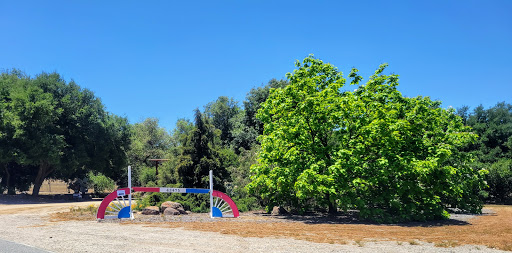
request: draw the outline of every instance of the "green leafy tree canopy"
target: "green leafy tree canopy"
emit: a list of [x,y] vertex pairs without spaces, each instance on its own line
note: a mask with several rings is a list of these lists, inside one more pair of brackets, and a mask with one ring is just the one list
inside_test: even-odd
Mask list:
[[[481,203],[476,194],[484,185],[482,178],[485,171],[475,171],[468,164],[471,158],[458,150],[477,139],[454,113],[440,108],[440,102],[432,101],[427,97],[405,98],[397,89],[398,75],[383,75],[386,65],[381,65],[365,84],[352,91],[342,91],[347,81],[334,66],[310,56],[295,65],[299,68],[287,75],[290,83],[284,88],[272,90],[269,97],[258,112],[257,117],[264,123],[264,134],[260,136],[261,148],[259,163],[250,168],[254,175],[248,187],[251,192],[259,194],[270,209],[273,205],[284,205],[302,211],[313,208],[325,208],[334,213],[340,208],[345,210],[354,208],[360,211],[361,218],[385,222],[396,221],[435,219],[449,216],[446,211],[449,206],[477,212],[481,210]],[[353,69],[350,75],[352,85],[358,85],[362,78],[357,73],[357,69]]]
[[56,73],[43,73],[33,78],[27,77],[17,70],[1,74],[0,79],[1,103],[0,112],[1,117],[0,128],[0,148],[3,152],[0,161],[5,173],[0,174],[3,179],[6,174],[7,184],[12,185],[17,184],[21,178],[16,178],[12,184],[10,174],[20,174],[15,171],[23,170],[34,185],[33,195],[38,195],[40,187],[44,179],[49,177],[67,180],[84,177],[92,170],[111,176],[118,174],[119,170],[126,165],[126,149],[129,143],[129,126],[126,119],[111,114],[106,112],[100,100],[89,90],[83,89],[74,82],[66,82]]

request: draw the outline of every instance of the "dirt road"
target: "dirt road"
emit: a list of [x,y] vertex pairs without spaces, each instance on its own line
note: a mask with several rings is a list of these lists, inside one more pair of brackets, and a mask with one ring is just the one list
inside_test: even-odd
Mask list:
[[83,202],[75,202],[53,203],[40,203],[18,204],[13,203],[11,204],[0,204],[0,215],[5,214],[24,214],[45,215],[56,212],[60,212],[69,211],[71,207],[84,207],[90,205],[99,205],[100,201],[87,201]]

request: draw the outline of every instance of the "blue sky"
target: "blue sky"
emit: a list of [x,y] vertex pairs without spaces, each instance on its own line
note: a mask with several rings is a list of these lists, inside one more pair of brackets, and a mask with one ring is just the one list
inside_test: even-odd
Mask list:
[[301,60],[309,54],[335,65],[347,75],[352,67],[358,68],[365,79],[383,62],[390,63],[386,72],[400,74],[400,91],[407,96],[426,96],[443,101],[443,107],[468,105],[473,108],[480,104],[489,107],[501,101],[512,102],[512,1],[239,1],[22,1],[0,1],[0,22],[2,29],[0,44],[0,69],[17,68],[32,76],[43,72],[58,72],[68,81],[72,79],[80,85],[95,92],[110,112],[127,117],[133,124],[149,117],[159,118],[161,125],[169,130],[173,129],[177,118],[192,118],[194,108],[200,108],[220,96],[233,97],[241,103],[250,89],[265,84],[272,78],[284,78],[286,73],[293,71],[295,59]]

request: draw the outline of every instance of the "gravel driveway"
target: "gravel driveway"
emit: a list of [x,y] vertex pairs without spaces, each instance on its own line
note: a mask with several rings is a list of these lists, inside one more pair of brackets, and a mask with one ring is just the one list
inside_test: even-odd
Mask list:
[[340,252],[366,252],[370,253],[379,252],[504,252],[482,246],[476,246],[468,245],[450,248],[435,247],[432,243],[417,242],[412,245],[406,242],[381,241],[359,242],[349,242],[345,244],[337,244],[317,243],[285,238],[263,238],[243,237],[218,233],[186,230],[182,228],[170,228],[149,226],[142,223],[124,224],[108,222],[86,221],[70,221],[50,222],[49,213],[65,210],[74,205],[89,205],[88,201],[80,203],[63,203],[27,204],[17,205],[4,203],[0,204],[0,238],[6,240],[24,244],[53,252],[198,252]]

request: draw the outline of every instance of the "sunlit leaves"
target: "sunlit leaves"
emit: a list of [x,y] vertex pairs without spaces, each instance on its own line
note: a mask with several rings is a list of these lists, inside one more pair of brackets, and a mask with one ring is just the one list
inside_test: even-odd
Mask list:
[[[262,147],[259,164],[253,166],[253,182],[248,186],[251,191],[261,194],[269,205],[287,205],[299,211],[315,208],[355,208],[360,210],[360,217],[382,221],[417,220],[442,218],[446,216],[446,209],[449,205],[472,211],[479,211],[481,204],[474,194],[485,185],[480,173],[467,166],[470,157],[460,153],[458,148],[471,142],[476,138],[454,113],[440,108],[440,102],[431,100],[427,97],[405,98],[397,89],[398,75],[383,75],[386,64],[381,65],[365,84],[352,91],[343,91],[346,81],[336,67],[310,56],[295,65],[299,68],[287,76],[291,83],[284,88],[272,90],[269,98],[261,107],[257,116],[264,124],[264,135],[260,136]],[[356,68],[349,75],[352,79],[351,84],[358,84],[362,79],[357,73]]]

